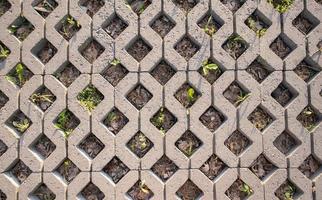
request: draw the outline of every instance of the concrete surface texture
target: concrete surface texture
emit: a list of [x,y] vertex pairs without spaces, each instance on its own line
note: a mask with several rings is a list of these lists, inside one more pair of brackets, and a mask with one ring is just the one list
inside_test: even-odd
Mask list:
[[59,199],[135,199],[168,199],[267,200],[278,199],[322,200],[322,115],[322,0],[46,0],[0,0],[0,199],[37,199],[46,200]]

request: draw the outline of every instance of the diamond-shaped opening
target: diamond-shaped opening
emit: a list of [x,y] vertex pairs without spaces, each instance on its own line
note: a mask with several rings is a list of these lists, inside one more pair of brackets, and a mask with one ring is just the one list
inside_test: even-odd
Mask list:
[[234,33],[226,40],[222,46],[222,47],[232,58],[237,59],[246,51],[249,46],[249,45],[242,37],[235,33]]
[[204,173],[210,180],[213,180],[221,174],[227,167],[227,166],[219,157],[214,154],[200,167],[200,171]]
[[157,33],[163,38],[164,37],[174,28],[176,24],[175,23],[167,14],[163,13],[161,13],[159,17],[155,19],[151,25],[150,25],[153,30]]
[[22,41],[28,37],[28,36],[35,28],[25,17],[21,16],[19,16],[8,28],[9,32],[12,34],[21,41]]
[[116,135],[129,121],[127,117],[120,111],[115,107],[107,114],[107,116],[103,122],[106,127],[113,133]]
[[147,152],[153,147],[153,143],[141,132],[138,132],[128,141],[127,146],[134,154],[140,158],[144,157]]
[[109,35],[114,39],[116,39],[128,26],[128,24],[116,13],[114,13],[111,18],[106,21],[102,26],[103,28],[107,33]]
[[249,28],[255,32],[258,37],[260,37],[264,35],[269,27],[271,26],[272,22],[261,12],[257,9],[245,20],[245,23]]
[[204,17],[197,23],[199,27],[203,29],[205,33],[209,35],[210,36],[214,35],[222,26],[224,23],[224,22],[218,15],[211,11],[208,11]]
[[57,117],[54,121],[55,127],[59,129],[64,132],[64,136],[67,137],[71,134],[74,129],[80,124],[80,120],[70,111],[68,109],[64,109]]
[[7,151],[8,147],[0,138],[0,157]]
[[137,38],[132,44],[131,42],[128,48],[127,47],[127,52],[134,58],[139,62],[145,57],[148,55],[148,54],[152,49],[150,45],[145,42],[142,38]]
[[188,157],[192,156],[201,146],[202,145],[202,141],[197,137],[189,130],[188,130],[176,141],[175,146]]
[[135,88],[128,93],[126,97],[129,102],[139,110],[143,108],[150,100],[152,98],[152,94],[141,84],[138,84]]
[[153,173],[157,175],[164,183],[166,181],[179,169],[178,166],[165,155],[163,155],[152,167],[151,169]]
[[111,84],[115,87],[129,72],[119,61],[120,60],[114,59],[111,63],[106,69],[101,72],[101,75]]
[[197,52],[198,50],[199,52],[200,47],[189,35],[185,35],[175,46],[174,49],[183,57],[187,60],[188,60],[194,56]]
[[127,5],[138,15],[142,14],[147,7],[151,4],[151,0],[126,0]]
[[276,166],[269,161],[262,153],[251,165],[250,168],[253,173],[259,178],[262,180],[270,174],[276,169]]
[[32,172],[28,166],[24,164],[24,162],[20,160],[18,160],[10,170],[9,168],[9,172],[12,177],[20,184],[25,181]]
[[22,63],[18,63],[14,68],[10,70],[8,74],[5,76],[7,80],[16,85],[20,87],[21,88],[34,74]]
[[274,193],[276,197],[278,197],[279,200],[296,199],[302,194],[302,191],[295,185],[287,179]]
[[285,155],[287,155],[291,153],[300,143],[298,139],[292,134],[285,130],[275,139],[273,143],[275,147]]
[[290,103],[297,95],[297,94],[293,88],[286,82],[284,81],[273,91],[271,95],[278,103],[284,107]]
[[148,200],[152,198],[154,194],[148,187],[144,182],[144,181],[139,180],[128,190],[126,194],[132,198],[130,199],[137,200]]
[[79,50],[82,55],[88,62],[92,64],[104,51],[106,49],[103,46],[94,39],[92,38],[88,39]]
[[189,1],[185,0],[172,0],[173,3],[177,6],[184,11],[188,13],[190,11],[199,3],[199,0],[187,0]]
[[232,200],[237,199],[244,200],[249,198],[253,193],[253,192],[252,188],[240,179],[238,178],[228,189],[225,193],[227,197],[231,199]]
[[242,0],[219,0],[230,10],[232,10],[230,11],[234,13],[247,1]]
[[302,125],[304,127],[309,131],[311,131],[318,125],[322,118],[321,115],[321,113],[311,106],[309,104],[308,106],[304,108],[302,112],[297,116],[297,119]]
[[98,12],[100,8],[104,6],[105,2],[104,0],[81,0],[79,3],[82,9],[83,8],[86,12],[90,17],[91,17]]
[[[0,199],[6,200],[7,198],[6,194],[0,189]],[[1,14],[0,16],[1,18]],[[0,12],[1,12],[1,11],[0,10]]]
[[165,133],[177,122],[177,118],[166,108],[165,107],[161,107],[158,111],[158,112],[154,114],[154,115],[150,120],[151,123],[158,129],[162,132]]
[[56,1],[52,0],[41,0],[39,1],[40,0],[33,2],[33,8],[44,18],[46,18],[58,5],[58,3]]
[[91,159],[94,159],[105,147],[105,145],[92,133],[90,133],[78,146],[78,148],[82,149]]
[[85,88],[77,95],[77,99],[81,105],[89,111],[90,111],[94,110],[99,103],[104,99],[104,95],[95,87],[91,84]]
[[0,63],[4,61],[9,56],[11,52],[9,48],[0,41],[0,48],[1,54],[0,59]]
[[295,73],[302,79],[306,82],[308,82],[312,80],[321,70],[321,69],[318,64],[315,63],[311,58],[307,57],[307,58],[300,62],[294,70]]
[[322,0],[315,0],[316,2],[322,5]]
[[305,9],[294,19],[292,23],[293,25],[294,26],[305,35],[306,35],[310,32],[320,23],[319,20],[306,9]]
[[0,17],[5,13],[11,8],[11,6],[10,2],[6,1],[8,0],[3,0],[1,1],[0,2]]
[[47,39],[42,39],[39,43],[35,45],[32,50],[31,50],[34,55],[44,64],[48,63],[57,52],[57,51],[56,47],[51,44]]
[[249,92],[242,88],[238,82],[236,81],[235,81],[223,92],[223,96],[231,103],[236,107],[237,107],[250,96]]
[[21,134],[23,134],[32,124],[31,120],[22,112],[19,110],[18,110],[8,119],[6,123],[9,127],[13,129],[17,132]]
[[56,27],[56,29],[68,42],[81,28],[81,26],[75,18],[74,18],[70,15],[66,15],[59,23]]
[[313,155],[310,155],[310,156],[306,158],[302,164],[300,165],[298,169],[306,176],[309,178],[310,178],[318,172],[321,167],[321,162],[316,159]]
[[52,200],[56,199],[56,195],[43,183],[42,183],[36,188],[38,189],[34,190],[30,195],[34,198],[32,199],[47,200]]
[[226,121],[226,117],[216,109],[212,106],[211,106],[203,113],[199,119],[202,123],[205,126],[212,132],[216,131],[221,125],[222,124]]
[[77,78],[81,73],[72,63],[68,62],[66,62],[56,71],[54,75],[65,87],[69,87]]
[[269,0],[268,2],[273,5],[273,6],[277,11],[281,13],[285,13],[291,6],[293,4],[294,0]]
[[31,95],[29,99],[35,104],[42,110],[45,111],[53,104],[56,99],[56,97],[49,89],[44,86],[42,86]]
[[89,200],[92,199],[99,200],[103,200],[105,197],[104,193],[95,185],[91,182],[88,184],[87,184],[81,192],[82,193],[80,193],[82,197]]
[[177,190],[176,195],[182,199],[186,200],[194,199],[192,200],[200,199],[203,195],[203,191],[195,184],[189,179]]
[[103,169],[104,172],[112,179],[115,184],[119,182],[130,170],[120,159],[115,156]]
[[56,170],[56,172],[60,175],[63,180],[69,184],[80,172],[79,168],[69,159],[67,157],[58,167]]
[[174,95],[177,100],[186,108],[190,108],[201,96],[201,95],[198,90],[195,89],[192,85],[187,82],[188,83],[183,84],[176,92]]
[[46,136],[47,135],[41,134],[41,136],[37,138],[33,145],[33,149],[37,154],[41,156],[42,159],[44,159],[48,158],[51,153],[56,149],[56,145]]
[[208,60],[203,61],[202,66],[199,68],[198,72],[211,84],[212,84],[223,74],[225,70],[215,59],[211,58],[207,59]]
[[248,116],[248,120],[261,132],[265,130],[267,126],[268,126],[275,120],[271,116],[262,106],[259,106]]
[[270,48],[271,50],[282,59],[285,59],[297,46],[294,42],[287,37],[284,33],[282,33],[271,43]]
[[5,106],[5,105],[9,100],[9,99],[0,89],[0,109]]
[[251,74],[254,79],[258,82],[261,83],[270,75],[273,70],[267,63],[264,59],[259,56],[247,67],[246,71],[250,74]]
[[163,60],[158,64],[154,68],[150,73],[161,85],[165,85],[174,75],[176,72],[176,70],[169,64],[164,60]]
[[241,155],[252,143],[252,141],[247,138],[244,134],[237,130],[236,130],[226,139],[224,143],[227,148],[233,153],[237,156]]

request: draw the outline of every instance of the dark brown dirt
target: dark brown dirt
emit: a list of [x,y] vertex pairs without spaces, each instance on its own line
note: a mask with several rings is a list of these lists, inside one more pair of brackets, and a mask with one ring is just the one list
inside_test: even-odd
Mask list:
[[91,133],[88,137],[79,144],[79,148],[83,150],[89,157],[93,159],[103,150],[105,146],[95,135]]
[[262,153],[256,160],[252,163],[250,168],[253,173],[262,180],[270,173],[277,168],[276,167],[276,166],[271,163]]
[[0,0],[0,17],[11,8],[11,4],[6,0],[2,0],[1,2]]
[[266,68],[268,67],[266,67],[263,63],[262,65],[259,58],[255,60],[254,60],[249,66],[246,70],[248,73],[252,75],[252,77],[260,83],[272,72]]
[[172,0],[174,4],[180,7],[180,9],[184,10],[184,11],[188,12],[200,1],[198,0]]
[[[80,120],[71,112],[67,109],[65,109],[62,113],[66,112],[65,113],[66,120],[59,121],[59,117],[55,120],[55,124],[62,130],[65,132],[73,131],[80,123]],[[63,116],[62,118],[64,118]]]
[[114,14],[114,16],[110,22],[104,27],[104,30],[114,39],[115,39],[129,26],[116,14]]
[[302,61],[294,70],[295,73],[306,82],[310,81],[318,72],[319,70],[315,68],[306,62],[304,61]]
[[140,180],[136,182],[135,185],[133,185],[127,193],[131,198],[133,200],[148,200],[154,195],[153,193],[143,181]]
[[33,193],[33,196],[37,197],[40,200],[53,200],[57,197],[56,196],[43,182]]
[[316,0],[317,3],[322,4],[322,0]]
[[177,122],[177,118],[172,114],[171,114],[167,108],[162,108],[164,107],[160,108],[158,112],[150,119],[150,122],[160,130],[165,132],[165,133]]
[[142,14],[147,7],[151,4],[151,0],[127,0],[127,2],[133,11],[138,15]]
[[218,22],[218,20],[210,13],[208,13],[202,20],[198,22],[198,26],[204,30],[207,34],[211,36],[215,33],[221,28],[222,24]]
[[37,54],[37,56],[44,64],[48,63],[51,58],[57,53],[57,49],[51,44],[52,43],[46,42],[44,46],[42,48]]
[[79,70],[73,65],[70,63],[69,63],[66,65],[60,70],[56,73],[55,72],[55,77],[60,81],[67,87],[69,87],[71,85],[73,81],[75,81],[77,77],[81,74]]
[[91,182],[81,191],[81,195],[87,200],[103,200],[105,197],[104,193],[96,186]]
[[0,89],[0,109],[5,106],[5,105],[9,100],[9,99]]
[[227,166],[226,165],[220,158],[215,155],[212,155],[200,168],[200,169],[209,179],[213,180],[220,174],[224,171]]
[[34,148],[38,154],[39,154],[45,159],[56,149],[56,145],[51,141],[50,141],[48,137],[44,135],[42,135],[37,141],[34,145]]
[[[0,200],[6,200],[7,198],[6,194],[1,191],[3,190],[0,190]],[[1,14],[0,16],[1,18]],[[0,10],[0,12],[1,12],[1,11]]]
[[193,153],[199,149],[202,144],[202,141],[198,138],[190,131],[188,130],[177,140],[175,144],[177,148],[181,150],[187,157],[190,157]]
[[138,39],[127,49],[128,53],[139,62],[153,49],[143,40],[141,39]]
[[164,182],[168,180],[179,168],[176,166],[174,162],[170,160],[167,156],[163,155],[152,167],[151,170]]
[[[18,112],[14,114],[14,116],[9,119],[8,123],[10,127],[11,127],[19,133],[22,134],[29,128],[32,124],[31,120],[23,113],[20,111],[18,111]],[[29,124],[27,128],[26,126],[26,129],[22,130],[20,130],[16,127],[20,124],[27,124],[26,122],[30,123]]]
[[70,183],[80,172],[79,168],[70,160],[68,158],[63,161],[63,162],[57,169],[57,171],[67,183]]
[[247,193],[242,191],[243,187],[245,184],[242,180],[238,179],[230,186],[230,188],[224,193],[232,200],[243,200],[247,199],[248,196]]
[[101,74],[105,79],[115,87],[129,72],[122,64],[119,64],[115,65],[111,65],[106,68]]
[[[8,51],[8,54],[9,56],[11,52],[9,48],[6,46],[0,41],[0,50],[3,51]],[[5,59],[6,61],[6,57],[0,57],[0,63],[4,61]]]
[[264,22],[258,13],[257,9],[256,11],[252,13],[252,15],[245,20],[245,24],[252,30],[256,33],[258,37],[260,37],[263,35],[260,35],[265,33],[261,33],[264,29],[264,31],[268,29],[269,27],[269,25]]
[[[53,103],[56,99],[56,98],[52,92],[48,89],[46,87],[42,87],[32,95],[31,94],[30,100],[34,103],[40,108],[44,111],[46,111]],[[46,99],[48,98],[48,100],[43,99],[41,96],[45,96]]]
[[203,194],[202,190],[197,187],[189,178],[179,189],[176,193],[182,200],[195,200],[200,198]]
[[239,156],[246,148],[250,146],[252,142],[245,136],[237,130],[231,134],[224,143],[227,148],[237,156]]
[[175,50],[183,57],[187,60],[188,60],[193,57],[200,48],[200,47],[193,42],[188,36],[185,36],[182,40],[175,45]]
[[22,41],[27,38],[28,35],[35,29],[33,25],[25,18],[21,16],[20,17],[16,19],[14,23],[9,26],[11,27],[8,28],[11,34],[12,34],[16,37],[21,41]]
[[[198,99],[201,95],[199,92],[188,83],[185,83],[178,89],[174,96],[185,108],[190,108]],[[189,94],[188,95],[190,89],[193,89],[194,93],[191,97]]]
[[283,40],[281,36],[280,36],[274,40],[274,41],[270,46],[270,47],[274,53],[280,57],[282,59],[286,58],[291,52],[292,50]]
[[151,71],[151,75],[162,85],[165,85],[172,77],[176,72],[169,64],[164,61],[162,61]]
[[303,12],[293,20],[292,24],[305,35],[309,33],[315,26],[305,15]]
[[297,117],[297,119],[304,127],[310,131],[317,125],[320,120],[321,120],[319,115],[317,113],[311,106],[307,106]]
[[[317,45],[317,46],[320,50],[321,52],[322,50],[322,39]],[[322,3],[322,0],[321,1]]]
[[[62,22],[62,24],[59,30],[58,30],[61,35],[68,41],[81,29],[81,25],[79,24],[78,23],[72,16],[68,15],[69,16],[66,16]],[[70,18],[71,22],[69,22],[68,23],[67,18]]]
[[[202,66],[201,66],[198,71],[210,84],[212,84],[223,74],[224,70],[221,69],[219,65],[217,70],[208,70],[208,73],[206,74],[204,73],[203,68]],[[212,59],[208,59],[208,64],[216,64]]]
[[238,35],[236,34],[232,34],[234,35],[230,36],[222,46],[223,49],[228,52],[231,57],[235,59],[237,59],[247,50],[248,46],[247,42]]
[[104,6],[104,4],[105,4],[103,0],[88,0],[84,1],[81,5],[82,7],[86,7],[86,13],[91,17],[93,17],[94,14],[98,12],[100,8]]
[[127,147],[136,155],[140,158],[144,157],[144,156],[153,146],[153,144],[143,133],[139,132],[135,134],[127,144]]
[[233,12],[233,13],[237,11],[245,2],[245,0],[220,0],[223,4],[227,6],[227,8]]
[[156,32],[163,38],[164,37],[174,28],[175,24],[172,20],[171,20],[164,14],[159,17],[152,23],[151,28]]
[[92,40],[81,52],[81,53],[86,60],[90,63],[92,64],[104,51],[105,50],[104,47],[95,40]]
[[15,177],[20,184],[25,181],[32,172],[27,165],[25,165],[20,159],[11,170],[11,174]]
[[247,95],[248,93],[243,90],[239,85],[237,82],[233,82],[224,92],[223,95],[226,99],[236,107],[238,107],[242,102],[240,98],[241,98]]
[[223,115],[213,107],[209,107],[206,112],[201,116],[199,120],[212,132],[213,132],[219,128],[221,124],[225,121],[225,119],[224,115]]
[[0,139],[0,157],[6,152],[8,148],[6,144]]
[[52,0],[43,0],[38,3],[38,4],[34,6],[34,9],[44,18],[46,18],[58,5],[58,3],[56,1]]
[[258,107],[248,116],[248,120],[258,129],[262,132],[265,128],[273,122],[273,118],[265,111],[260,107]]
[[285,106],[293,99],[293,95],[291,91],[289,90],[287,86],[282,83],[281,83],[271,94],[274,99],[280,104],[284,107]]
[[287,154],[293,149],[297,146],[297,141],[287,132],[285,131],[279,135],[273,143],[276,148],[284,154],[286,155]]
[[303,174],[309,178],[311,178],[315,173],[316,172],[320,169],[321,165],[322,164],[318,162],[317,159],[314,158],[313,155],[311,155],[300,165],[299,169]]
[[279,200],[287,200],[286,198],[286,194],[289,195],[290,198],[288,199],[292,199],[296,196],[297,192],[297,188],[289,181],[287,180],[275,191],[275,196],[278,197]]
[[145,87],[140,84],[139,84],[128,94],[126,98],[139,110],[143,108],[148,102],[152,97],[152,95]]
[[[6,75],[8,81],[12,82],[17,85],[21,88],[33,75],[33,74],[24,64],[20,63],[19,63]],[[23,69],[22,75],[22,79],[20,81],[19,76],[19,74],[17,73],[18,65],[21,65]]]
[[108,129],[116,135],[129,121],[127,117],[116,108],[113,108],[109,113],[103,123],[107,126]]
[[119,182],[130,170],[119,158],[115,157],[103,168],[103,171],[109,175],[112,179],[115,184]]

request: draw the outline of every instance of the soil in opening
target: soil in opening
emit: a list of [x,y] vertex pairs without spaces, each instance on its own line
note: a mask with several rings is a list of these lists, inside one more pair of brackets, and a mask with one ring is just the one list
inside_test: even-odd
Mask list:
[[284,107],[285,106],[293,99],[293,95],[292,93],[285,84],[281,83],[271,94],[274,99],[281,105]]
[[9,99],[0,89],[0,109],[5,106],[5,105],[9,100]]
[[27,37],[35,28],[25,17],[21,16],[15,20],[13,24],[11,24],[8,28],[9,32],[12,34],[21,41],[25,40]]
[[312,66],[305,61],[302,61],[294,70],[295,73],[302,79],[306,82],[310,81],[320,70]]
[[22,134],[29,128],[32,124],[31,120],[23,113],[20,111],[18,111],[18,112],[14,114],[14,116],[9,119],[8,123],[10,127],[11,127],[19,133]]
[[81,25],[71,16],[69,15],[62,20],[62,24],[59,30],[59,33],[68,41],[81,29]]
[[226,7],[227,5],[227,8],[233,12],[233,13],[237,11],[245,2],[244,0],[220,0]]
[[224,124],[225,119],[224,115],[223,115],[213,107],[209,107],[206,112],[200,117],[200,121],[212,132],[213,132],[218,129],[223,122]]
[[164,182],[168,180],[179,168],[176,166],[174,162],[169,159],[166,155],[164,155],[152,166],[151,170]]
[[80,172],[79,168],[70,160],[68,158],[64,160],[62,164],[58,167],[56,171],[58,172],[67,183],[70,183]]
[[236,34],[232,34],[234,35],[230,36],[222,46],[222,47],[230,56],[236,60],[237,59],[247,50],[248,46],[247,42],[240,36]]
[[108,130],[109,130],[116,135],[129,121],[127,117],[121,112],[116,108],[113,108],[108,114],[106,118],[103,123],[107,126]]
[[151,4],[151,0],[127,0],[127,3],[136,14],[138,15],[142,14],[147,7]]
[[195,88],[188,83],[185,83],[178,89],[174,96],[185,108],[190,108],[198,99],[201,95]]
[[45,87],[43,87],[41,88],[33,94],[31,95],[29,99],[34,103],[40,108],[44,111],[46,111],[53,103],[56,99],[56,98],[50,90]]
[[117,63],[119,64],[112,64],[105,69],[101,74],[107,81],[115,87],[129,72],[121,63]]
[[174,28],[175,24],[176,23],[173,23],[171,19],[170,19],[164,14],[163,14],[159,17],[152,23],[151,28],[156,32],[163,38]]
[[227,168],[226,164],[218,157],[216,155],[212,155],[200,168],[200,172],[201,170],[209,179],[213,180]]
[[230,199],[235,200],[244,200],[246,199],[253,194],[253,190],[245,183],[240,179],[238,178],[230,187],[225,193]]
[[248,117],[248,119],[256,128],[262,132],[265,128],[273,122],[273,118],[265,111],[260,107],[257,107]]
[[34,145],[34,148],[38,154],[39,154],[45,159],[56,149],[56,145],[50,140],[49,139],[48,137],[43,134],[37,141]]
[[248,73],[252,75],[252,76],[257,82],[262,83],[262,82],[271,72],[268,68],[268,67],[261,63],[261,59],[259,57],[252,62],[246,70]]
[[166,133],[177,121],[177,118],[173,115],[170,112],[167,108],[162,108],[164,107],[160,108],[158,112],[150,119],[150,122],[158,129],[162,132]]
[[1,2],[0,0],[0,17],[11,8],[11,4],[6,0],[2,0]]
[[69,87],[77,78],[81,73],[80,72],[75,66],[70,63],[67,63],[62,69],[55,73],[55,77],[61,82],[62,82],[64,86]]
[[169,64],[164,61],[162,61],[151,71],[151,75],[162,85],[165,85],[174,75],[176,72]]
[[248,99],[249,93],[242,89],[242,88],[237,82],[233,82],[224,92],[223,94],[226,99],[236,107],[238,107],[247,97]]
[[277,196],[279,200],[295,199],[293,198],[298,194],[298,190],[296,186],[289,181],[287,179],[275,192],[275,196]]
[[95,40],[92,39],[88,44],[81,52],[82,55],[88,62],[92,64],[104,51],[105,50],[104,47]]
[[321,117],[317,113],[311,106],[307,106],[297,117],[297,119],[307,130],[312,131],[314,129],[321,119],[320,119]]
[[290,54],[292,50],[290,46],[285,42],[284,41],[282,37],[280,36],[277,38],[276,38],[270,46],[270,49],[277,55],[282,59],[284,59]]
[[139,132],[135,134],[127,144],[127,147],[136,155],[140,158],[144,157],[144,156],[153,146],[153,144],[143,133]]
[[100,8],[104,6],[104,4],[105,4],[103,0],[87,0],[85,1],[80,5],[85,8],[86,8],[86,13],[91,17],[98,12]]
[[43,0],[38,3],[38,4],[34,6],[34,9],[44,18],[46,18],[58,5],[58,3],[56,1],[52,0]]
[[127,95],[127,99],[139,110],[143,108],[148,102],[152,97],[152,95],[143,85],[139,84]]
[[103,150],[105,146],[95,135],[91,133],[88,137],[79,144],[79,148],[83,150],[89,157],[93,159]]
[[198,138],[189,130],[188,130],[176,141],[175,146],[188,157],[189,157],[193,154],[201,147],[202,143],[202,141]]
[[104,29],[113,39],[116,39],[128,26],[128,24],[127,24],[115,13],[113,18],[112,19],[106,26]]
[[198,72],[211,84],[213,84],[224,72],[224,70],[213,60],[215,59],[209,58],[208,60],[204,61],[202,65],[199,69]]
[[271,163],[262,153],[252,164],[250,168],[253,173],[262,180],[269,174],[274,170],[276,169],[276,166]]
[[135,185],[132,186],[127,193],[133,200],[148,200],[154,195],[153,193],[144,182],[140,180],[136,182]]
[[251,145],[251,141],[243,134],[236,130],[228,137],[224,143],[227,148],[237,156],[238,156]]
[[108,174],[111,179],[112,179],[115,184],[119,182],[130,170],[119,158],[115,157],[103,168],[103,171]]
[[139,62],[145,57],[149,54],[148,53],[153,49],[142,39],[139,39],[133,43],[127,50],[128,53]]
[[177,52],[188,61],[189,59],[193,57],[200,48],[200,47],[193,42],[188,36],[185,36],[182,40],[175,45],[175,47],[174,47]]
[[97,200],[103,200],[105,197],[104,193],[102,192],[101,191],[98,187],[91,182],[81,191],[81,195],[87,200],[92,200],[90,199]]
[[51,59],[57,52],[57,50],[51,43],[47,41],[42,48],[37,54],[37,56],[41,61],[42,63],[47,64]]
[[305,15],[305,12],[303,12],[295,18],[292,23],[293,25],[294,26],[299,30],[305,35],[306,35],[312,30],[315,28],[316,24],[312,23],[308,16]]
[[285,155],[286,155],[298,145],[296,140],[293,138],[291,134],[290,134],[286,131],[284,131],[277,137],[273,143],[275,147]]
[[199,199],[203,194],[202,190],[197,187],[189,178],[179,189],[176,193],[176,195],[180,197],[181,199],[188,200],[192,200]]
[[25,181],[32,172],[27,165],[25,165],[20,159],[11,170],[10,173],[11,171],[11,173],[16,179],[20,184]]
[[43,182],[36,190],[36,191],[33,192],[33,196],[34,196],[41,200],[53,200],[57,197],[56,196]]

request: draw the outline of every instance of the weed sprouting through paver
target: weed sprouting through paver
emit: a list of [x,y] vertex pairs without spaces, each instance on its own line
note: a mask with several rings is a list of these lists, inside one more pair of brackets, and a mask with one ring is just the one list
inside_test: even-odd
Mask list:
[[272,4],[277,11],[281,13],[285,13],[293,3],[295,1],[293,0],[268,0],[268,3]]
[[218,65],[214,63],[210,63],[208,59],[202,62],[202,67],[203,73],[206,77],[209,73],[209,71],[213,71],[220,70],[220,69]]
[[81,105],[87,109],[89,111],[90,111],[94,110],[97,105],[101,102],[104,97],[103,96],[94,86],[90,85],[83,90],[83,91],[78,94],[77,98]]
[[250,196],[253,192],[253,191],[250,187],[250,186],[245,183],[244,183],[241,188],[240,190],[246,194],[246,196]]
[[0,44],[0,62],[4,60],[9,56],[10,52],[10,50],[6,47],[5,46]]
[[24,119],[21,121],[13,121],[12,123],[15,128],[20,132],[22,133],[26,131],[30,125],[30,124],[29,120],[25,118],[26,119]]

